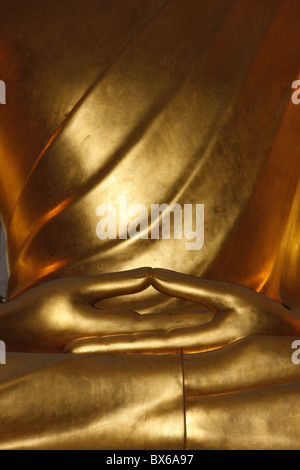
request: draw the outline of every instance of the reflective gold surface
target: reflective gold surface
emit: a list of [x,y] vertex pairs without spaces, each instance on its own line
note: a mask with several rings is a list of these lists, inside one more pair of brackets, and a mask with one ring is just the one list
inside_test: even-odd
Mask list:
[[[8,343],[7,365],[0,370],[0,402],[3,413],[0,428],[0,448],[299,448],[300,425],[298,369],[291,361],[291,344],[299,333],[300,278],[299,247],[300,224],[299,141],[300,109],[291,103],[291,83],[299,77],[300,50],[299,29],[300,3],[296,0],[203,0],[98,1],[2,0],[0,23],[0,76],[7,84],[7,104],[0,107],[0,210],[7,237],[10,278],[6,303],[0,306],[0,338]],[[126,196],[129,204],[205,204],[205,247],[197,252],[185,250],[186,240],[99,240],[96,235],[98,205],[108,203],[118,206],[119,196]]]
[[1,414],[1,449],[16,449],[137,449],[182,449],[184,445],[184,412],[181,356],[174,355],[158,357],[136,355],[129,362],[124,355],[111,355],[75,358],[68,355],[13,354],[8,355],[8,365],[0,382],[0,399],[3,406]]

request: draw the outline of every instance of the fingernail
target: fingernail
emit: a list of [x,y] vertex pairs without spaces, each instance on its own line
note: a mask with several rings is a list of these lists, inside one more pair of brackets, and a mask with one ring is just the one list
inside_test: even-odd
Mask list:
[[153,278],[156,279],[162,280],[166,281],[172,278],[173,276],[173,272],[165,269],[159,269],[157,268],[153,270]]
[[140,268],[132,271],[130,275],[133,278],[146,278],[151,275],[152,269],[153,268],[147,267],[143,268]]

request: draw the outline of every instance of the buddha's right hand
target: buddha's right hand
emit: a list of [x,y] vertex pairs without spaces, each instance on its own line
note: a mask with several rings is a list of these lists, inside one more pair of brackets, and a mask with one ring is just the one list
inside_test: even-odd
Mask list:
[[8,351],[19,352],[48,352],[63,353],[67,345],[77,339],[84,337],[104,337],[117,335],[159,331],[163,332],[176,327],[192,327],[203,323],[203,314],[199,313],[183,314],[159,314],[141,315],[131,310],[99,309],[94,306],[98,301],[113,297],[138,293],[148,288],[151,283],[151,268],[141,268],[124,272],[104,274],[94,276],[63,278],[48,282],[33,288],[10,301],[0,305],[0,337],[6,344]]

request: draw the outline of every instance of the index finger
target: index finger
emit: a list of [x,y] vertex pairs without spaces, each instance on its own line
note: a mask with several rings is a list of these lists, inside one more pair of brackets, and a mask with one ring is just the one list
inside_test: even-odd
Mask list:
[[233,307],[238,299],[239,303],[244,297],[243,292],[245,288],[229,283],[202,279],[197,277],[163,269],[152,269],[152,286],[162,293],[172,296],[203,304],[215,312],[229,309]]
[[75,287],[77,296],[79,295],[86,302],[93,304],[103,299],[108,298],[141,292],[149,287],[151,283],[150,275],[152,270],[151,268],[146,267],[127,271],[75,278],[76,285]]

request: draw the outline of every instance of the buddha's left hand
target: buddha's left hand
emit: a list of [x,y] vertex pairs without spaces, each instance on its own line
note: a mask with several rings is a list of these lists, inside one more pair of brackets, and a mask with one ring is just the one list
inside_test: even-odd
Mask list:
[[155,332],[99,338],[86,338],[74,342],[68,346],[67,351],[75,353],[104,352],[126,352],[165,353],[176,352],[195,353],[219,348],[245,337],[261,335],[274,336],[295,336],[300,334],[300,312],[289,310],[277,302],[248,288],[229,283],[204,280],[199,278],[161,269],[154,269],[152,273],[152,285],[162,293],[206,305],[214,314],[213,319],[208,323],[194,327],[170,329],[166,332]]

